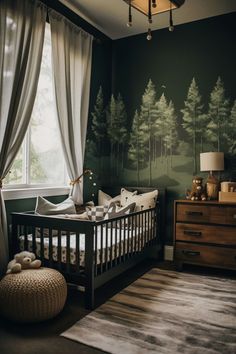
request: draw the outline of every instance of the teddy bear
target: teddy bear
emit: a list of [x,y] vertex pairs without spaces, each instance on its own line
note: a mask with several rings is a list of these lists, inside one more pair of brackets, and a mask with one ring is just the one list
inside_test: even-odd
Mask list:
[[187,199],[194,200],[201,200],[203,201],[207,199],[206,196],[205,189],[203,185],[203,178],[197,176],[193,178],[192,183],[192,188],[190,193],[188,193]]
[[26,251],[22,251],[21,253],[15,254],[14,259],[9,262],[7,267],[7,271],[6,274],[14,273],[18,273],[21,272],[22,269],[35,269],[40,268],[41,264],[41,262],[40,260],[36,260],[36,257],[34,253]]

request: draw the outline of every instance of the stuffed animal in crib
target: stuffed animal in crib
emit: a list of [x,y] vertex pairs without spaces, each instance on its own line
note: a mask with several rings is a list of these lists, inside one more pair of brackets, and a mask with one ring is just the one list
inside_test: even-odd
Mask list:
[[6,274],[14,273],[18,273],[22,271],[20,270],[27,269],[35,269],[40,268],[41,264],[41,262],[40,260],[36,260],[36,257],[34,253],[26,251],[22,251],[22,252],[15,254],[14,259],[9,262],[7,267],[7,271]]
[[203,178],[201,177],[197,177],[197,176],[193,178],[192,183],[192,188],[188,198],[186,199],[195,200],[201,200],[203,201],[207,199],[206,196],[205,189],[203,185]]

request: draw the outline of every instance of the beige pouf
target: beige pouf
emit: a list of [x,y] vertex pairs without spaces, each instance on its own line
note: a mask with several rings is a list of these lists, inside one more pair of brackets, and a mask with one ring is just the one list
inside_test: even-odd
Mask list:
[[61,273],[53,269],[47,268],[40,268],[36,270],[30,269],[21,271],[20,273],[6,275],[0,282],[0,313],[9,319],[19,322],[37,322],[52,318],[58,314],[63,309],[67,295],[67,287],[66,282]]

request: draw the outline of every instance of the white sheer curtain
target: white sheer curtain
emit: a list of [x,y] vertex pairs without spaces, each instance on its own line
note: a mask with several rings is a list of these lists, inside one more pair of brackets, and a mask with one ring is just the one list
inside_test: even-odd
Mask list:
[[41,61],[44,36],[44,32],[47,12],[45,6],[39,2],[31,0],[1,0],[0,3],[0,274],[3,274],[8,260],[8,241],[5,206],[1,190],[2,182],[8,172],[21,145],[30,120],[36,93]]
[[[92,36],[86,33],[81,29],[77,27],[65,18],[54,11],[49,11],[49,19],[51,27],[52,39],[52,52],[53,62],[56,103],[63,149],[68,172],[71,181],[75,181],[83,172],[83,165],[86,137],[88,114],[90,87],[92,52]],[[72,190],[72,196],[75,202],[79,204],[83,203],[83,186],[82,181],[73,185]]]

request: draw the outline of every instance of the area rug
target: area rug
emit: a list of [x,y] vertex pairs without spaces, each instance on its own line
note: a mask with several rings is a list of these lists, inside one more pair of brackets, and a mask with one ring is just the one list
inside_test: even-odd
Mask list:
[[177,353],[186,354],[236,354],[236,280],[210,276],[187,274],[155,268],[148,272],[94,311],[89,314],[61,335],[63,336],[109,353],[120,354],[173,354]]

